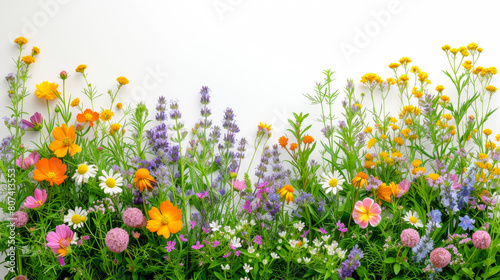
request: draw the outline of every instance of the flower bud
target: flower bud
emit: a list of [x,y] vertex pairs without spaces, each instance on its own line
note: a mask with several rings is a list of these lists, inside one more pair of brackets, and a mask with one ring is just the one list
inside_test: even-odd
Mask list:
[[65,71],[61,71],[60,74],[60,78],[63,80],[67,79],[67,72]]

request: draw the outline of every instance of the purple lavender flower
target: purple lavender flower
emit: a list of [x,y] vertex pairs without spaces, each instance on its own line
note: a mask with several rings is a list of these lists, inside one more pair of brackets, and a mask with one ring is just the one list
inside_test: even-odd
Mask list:
[[358,245],[355,245],[352,249],[347,258],[341,265],[341,267],[338,271],[340,279],[345,279],[352,276],[353,272],[361,265],[360,260],[363,256],[363,252],[358,248]]
[[434,222],[439,223],[437,224],[441,223],[441,221],[442,213],[438,210],[431,210],[433,211],[429,211],[431,212],[427,214],[431,219]]
[[14,73],[10,73],[4,78],[9,82],[14,81],[15,77]]
[[12,136],[7,136],[0,141],[0,158],[4,158],[7,162],[11,160],[13,157],[13,151],[11,147]]
[[40,131],[43,127],[43,116],[38,112],[37,112],[32,116],[30,117],[30,121],[24,120],[22,120],[22,123],[28,127],[28,130]]

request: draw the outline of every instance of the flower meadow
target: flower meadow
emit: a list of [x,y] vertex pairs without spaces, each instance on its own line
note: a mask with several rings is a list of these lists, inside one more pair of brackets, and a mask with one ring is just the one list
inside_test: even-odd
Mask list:
[[[61,71],[55,81],[36,81],[36,90],[27,87],[31,69],[37,66],[40,51],[36,46],[29,50],[27,39],[19,36],[12,45],[20,50],[12,72],[5,77],[10,100],[4,120],[9,132],[0,143],[2,186],[2,209],[6,216],[0,230],[0,250],[7,255],[4,264],[9,272],[5,279],[386,279],[488,279],[500,276],[500,260],[496,260],[500,238],[500,219],[497,188],[500,176],[500,151],[497,147],[500,137],[484,125],[496,112],[491,103],[497,89],[492,84],[497,68],[480,66],[483,49],[473,42],[460,48],[442,47],[445,76],[454,87],[431,86],[430,77],[406,56],[380,69],[391,77],[383,79],[376,73],[367,73],[339,90],[333,88],[334,72],[326,69],[323,81],[315,85],[313,93],[303,95],[320,114],[317,120],[304,111],[290,116],[287,132],[272,141],[272,124],[256,123],[252,139],[242,138],[236,114],[230,107],[221,112],[211,112],[212,95],[209,87],[202,87],[198,95],[201,103],[189,106],[200,112],[199,121],[189,127],[182,118],[184,104],[160,96],[153,111],[142,104],[122,104],[120,89],[130,83],[126,77],[118,77],[116,87],[102,94],[87,78],[92,68],[80,64],[74,71]],[[70,95],[64,85],[74,80],[86,81],[82,92]],[[24,104],[38,98],[47,103],[37,112],[24,112]],[[388,99],[401,105],[395,113],[387,109]],[[313,134],[313,125],[321,134]],[[340,103],[341,112],[333,108]],[[38,140],[28,142],[27,136]]]

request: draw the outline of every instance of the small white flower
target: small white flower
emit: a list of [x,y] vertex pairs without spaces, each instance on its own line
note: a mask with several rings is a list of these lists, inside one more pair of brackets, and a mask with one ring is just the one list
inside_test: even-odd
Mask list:
[[243,270],[244,269],[246,273],[249,273],[252,269],[253,271],[253,267],[249,266],[246,262],[243,266]]
[[311,248],[309,251],[309,252],[311,255],[315,255],[317,252],[317,248]]
[[272,258],[277,259],[281,258],[279,256],[279,255],[274,252],[271,252],[270,254]]
[[73,230],[79,228],[83,226],[83,223],[87,221],[88,212],[87,210],[83,210],[81,207],[77,206],[74,210],[68,210],[68,214],[64,216],[64,223],[68,223],[69,227],[73,226]]
[[281,250],[282,247],[281,246],[277,246],[277,250]]
[[303,259],[305,264],[308,264],[311,260],[311,258],[305,257]]
[[241,239],[237,237],[233,237],[230,241],[230,243],[233,247],[238,248],[242,247],[241,246]]
[[226,266],[222,265],[221,264],[222,270],[229,270],[230,268],[229,264],[225,265]]
[[335,255],[335,250],[332,250],[328,249],[327,254],[331,256]]
[[422,221],[419,218],[419,216],[417,212],[415,211],[411,211],[411,210],[406,213],[404,218],[402,219],[408,222],[411,225],[416,226],[414,227],[419,228],[423,227]]
[[339,258],[343,259],[345,257],[347,250],[342,250],[340,247],[336,249],[336,253]]
[[87,165],[87,161],[83,163],[78,165],[77,169],[75,173],[72,178],[75,180],[75,185],[78,186],[82,184],[83,183],[88,183],[88,179],[91,177],[95,177],[97,173],[97,167],[94,165]]
[[224,230],[225,232],[229,232],[231,229],[231,227],[229,226],[224,226]]
[[104,191],[104,193],[112,195],[117,194],[122,192],[121,186],[123,186],[123,179],[119,173],[114,174],[112,169],[107,173],[103,169],[102,174],[104,176],[99,176],[100,183],[99,185]]
[[324,243],[321,241],[319,241],[316,237],[313,242],[315,247],[319,247]]
[[245,276],[245,277],[239,279],[242,280],[251,280],[249,278]]
[[286,231],[283,231],[279,233],[279,236],[283,238],[286,236]]
[[248,253],[253,254],[255,251],[256,250],[252,247],[251,247],[247,249]]
[[220,230],[221,226],[221,225],[218,224],[218,221],[214,221],[208,225],[210,226],[210,227],[213,232],[216,232]]
[[334,196],[338,191],[342,190],[342,185],[344,181],[340,176],[339,172],[335,171],[333,175],[331,172],[321,174],[322,182],[321,180],[322,186],[322,187],[325,191],[326,195],[327,194],[331,192]]
[[303,238],[303,243],[308,244],[309,242],[308,238]]
[[253,226],[257,225],[256,224],[255,220],[253,219],[250,220],[250,225]]
[[297,241],[293,239],[292,239],[288,241],[291,247],[294,248],[295,248],[298,242],[299,241]]
[[324,242],[327,242],[330,237],[330,235],[325,235],[321,236],[321,237]]
[[260,255],[258,252],[256,255],[257,258],[261,256]]
[[305,225],[302,221],[298,221],[300,222],[294,224],[294,226],[293,224],[294,228],[298,229],[299,233],[300,232],[304,229]]
[[265,259],[261,262],[265,265],[269,264],[268,263],[268,260],[266,259]]
[[237,225],[235,228],[237,231],[241,231],[242,227],[241,225]]
[[302,262],[302,258],[299,257],[297,260],[298,263],[301,263]]
[[279,239],[278,242],[279,243],[281,244],[282,243],[282,239]]

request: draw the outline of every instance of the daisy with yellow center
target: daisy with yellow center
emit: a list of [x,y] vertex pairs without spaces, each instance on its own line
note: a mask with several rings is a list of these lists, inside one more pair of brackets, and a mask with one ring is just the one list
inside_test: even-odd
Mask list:
[[87,221],[88,212],[87,210],[83,210],[82,208],[77,206],[74,210],[68,210],[68,214],[64,216],[64,223],[67,223],[70,228],[72,225],[74,230],[83,226],[83,223]]
[[331,192],[334,195],[336,195],[338,191],[342,189],[342,185],[344,181],[340,176],[339,172],[335,170],[333,175],[331,172],[321,174],[322,182],[321,180],[322,187],[325,191],[326,195],[327,194]]
[[134,181],[136,189],[142,192],[146,189],[154,190],[153,189],[152,183],[156,183],[155,179],[151,176],[148,170],[144,168],[141,168],[136,171]]
[[281,198],[285,197],[284,198],[288,205],[289,203],[290,202],[294,202],[294,196],[293,194],[294,190],[293,186],[289,185],[285,185],[284,187],[279,190],[279,194]]
[[181,220],[182,216],[182,212],[177,206],[173,206],[173,204],[168,200],[161,203],[160,208],[152,207],[152,209],[148,211],[151,220],[148,220],[146,228],[152,232],[157,232],[158,235],[163,235],[167,240],[170,236],[170,234],[174,234],[178,232],[182,229],[183,225]]
[[411,210],[406,213],[404,218],[403,219],[411,225],[417,228],[419,228],[423,227],[422,221],[419,218],[419,216],[417,212],[415,211],[411,211]]
[[78,186],[82,184],[83,183],[88,183],[88,179],[91,177],[95,177],[97,172],[97,167],[94,165],[88,165],[86,161],[78,166],[73,177],[71,178],[75,180],[75,185]]
[[100,183],[99,185],[104,191],[104,193],[112,195],[121,193],[122,191],[121,185],[122,187],[123,185],[123,179],[119,173],[114,174],[112,169],[107,174],[103,169],[102,174],[104,176],[99,176]]

